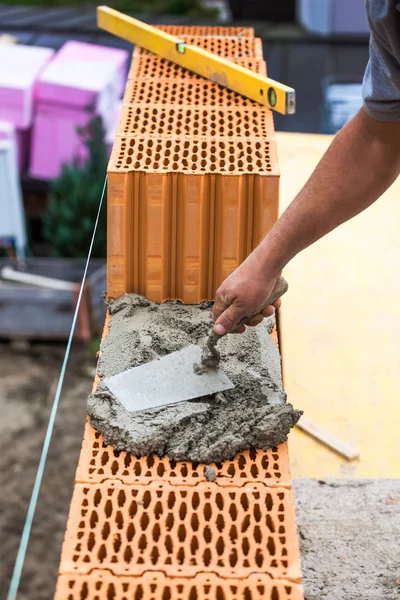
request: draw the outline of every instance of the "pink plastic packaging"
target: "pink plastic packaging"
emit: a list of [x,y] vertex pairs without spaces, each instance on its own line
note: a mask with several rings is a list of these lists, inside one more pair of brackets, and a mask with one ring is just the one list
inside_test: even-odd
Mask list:
[[36,114],[32,138],[30,173],[33,177],[46,180],[53,179],[60,174],[63,163],[71,163],[74,158],[83,160],[86,155],[86,150],[80,139],[77,129],[87,124],[93,114],[102,116],[106,134],[115,127],[115,112],[124,82],[128,56],[126,51],[78,42],[67,42],[61,49],[55,58],[42,73],[38,84]]

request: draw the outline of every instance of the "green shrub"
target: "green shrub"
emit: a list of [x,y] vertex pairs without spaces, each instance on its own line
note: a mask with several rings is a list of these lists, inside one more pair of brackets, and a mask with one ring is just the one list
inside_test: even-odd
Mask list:
[[[89,155],[86,163],[82,166],[76,160],[70,165],[64,165],[60,176],[52,182],[47,213],[44,218],[43,236],[50,243],[54,256],[65,257],[83,258],[87,256],[104,183],[108,160],[108,153],[105,141],[105,133],[100,117],[94,117],[85,128],[79,131],[83,141],[88,149]],[[102,209],[92,252],[93,258],[102,258],[106,256],[106,212],[104,204]]]

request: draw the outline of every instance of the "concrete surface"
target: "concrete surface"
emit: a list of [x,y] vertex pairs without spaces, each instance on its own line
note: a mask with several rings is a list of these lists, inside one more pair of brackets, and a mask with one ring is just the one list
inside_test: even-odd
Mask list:
[[400,598],[400,479],[318,480],[296,479],[293,486],[296,498],[297,520],[302,558],[303,581],[305,590],[305,600],[396,600]]

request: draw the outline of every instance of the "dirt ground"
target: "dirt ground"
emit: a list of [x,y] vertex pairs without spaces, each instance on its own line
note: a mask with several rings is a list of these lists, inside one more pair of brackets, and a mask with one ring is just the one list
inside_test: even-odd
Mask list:
[[[6,598],[11,575],[37,468],[51,406],[64,352],[66,345],[34,345],[27,349],[16,349],[3,342],[0,346],[0,581],[0,600]],[[19,593],[18,600],[49,600],[53,598],[64,531],[73,487],[73,483],[83,432],[86,408],[86,400],[92,384],[91,372],[95,365],[95,360],[83,346],[75,346],[72,350],[39,500]]]

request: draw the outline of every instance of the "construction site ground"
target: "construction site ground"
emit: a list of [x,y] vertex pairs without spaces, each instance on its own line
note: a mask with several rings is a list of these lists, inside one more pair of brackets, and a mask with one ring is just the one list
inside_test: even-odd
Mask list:
[[[396,600],[400,593],[400,566],[398,558],[398,540],[400,536],[400,480],[337,480],[317,481],[299,479],[294,481],[306,600],[359,600]],[[0,600],[5,600],[8,584],[16,553],[42,445],[56,379],[58,375],[64,349],[62,345],[32,346],[29,350],[17,351],[4,344],[0,348],[0,500]],[[73,485],[73,481],[82,439],[86,398],[92,386],[90,371],[94,366],[94,360],[86,350],[76,346],[72,353],[37,511],[22,582],[19,600],[49,600],[53,597],[61,547]]]

